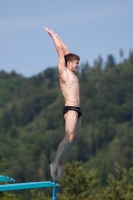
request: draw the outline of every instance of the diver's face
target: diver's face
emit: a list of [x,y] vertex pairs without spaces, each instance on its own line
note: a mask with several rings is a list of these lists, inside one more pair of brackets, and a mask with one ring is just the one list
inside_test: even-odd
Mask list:
[[68,63],[69,68],[68,66],[68,68],[73,72],[77,72],[77,70],[80,65],[79,64],[79,60],[75,60],[73,61]]

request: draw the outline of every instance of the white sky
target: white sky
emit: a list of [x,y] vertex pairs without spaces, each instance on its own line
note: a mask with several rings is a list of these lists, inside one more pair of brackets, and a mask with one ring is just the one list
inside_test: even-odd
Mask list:
[[101,54],[105,62],[108,54],[113,54],[115,57],[117,62],[119,62],[119,51],[122,47],[125,57],[128,57],[129,52],[133,47],[133,0],[82,0],[84,1],[70,0],[65,1],[61,0],[11,0],[0,0],[0,70],[4,70],[8,72],[14,70],[18,73],[20,73],[27,77],[37,74],[41,72],[48,67],[52,67],[57,65],[57,54],[52,41],[50,37],[45,33],[44,28],[45,26],[54,30],[63,40],[67,45],[71,52],[78,54],[81,58],[81,63],[87,61],[92,65],[94,60]]

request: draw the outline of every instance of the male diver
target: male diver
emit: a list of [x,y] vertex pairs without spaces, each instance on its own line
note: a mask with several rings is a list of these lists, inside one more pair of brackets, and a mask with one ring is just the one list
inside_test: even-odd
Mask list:
[[60,88],[65,100],[65,107],[64,105],[63,113],[65,121],[65,135],[63,139],[58,146],[58,147],[55,158],[53,163],[50,164],[51,174],[52,178],[55,180],[60,179],[65,165],[68,158],[73,147],[77,140],[81,124],[81,115],[82,115],[80,107],[80,91],[78,79],[76,75],[75,74],[77,71],[78,66],[79,68],[79,63],[80,57],[75,54],[70,53],[70,52],[64,43],[57,34],[54,33],[51,29],[45,28],[46,32],[52,37],[54,44],[58,54],[58,74],[59,78]]

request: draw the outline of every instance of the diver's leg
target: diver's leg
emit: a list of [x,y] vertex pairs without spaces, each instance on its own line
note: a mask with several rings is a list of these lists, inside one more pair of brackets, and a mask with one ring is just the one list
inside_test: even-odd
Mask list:
[[61,142],[60,143],[58,147],[54,162],[50,165],[51,169],[51,177],[52,175],[53,179],[57,179],[58,177],[58,166],[59,164],[61,169],[64,165],[66,161],[65,161],[66,159],[69,155],[72,148],[76,141],[76,131],[78,120],[78,113],[72,110],[71,110],[67,112],[64,117],[65,117],[65,132],[66,132],[65,136]]
[[[68,137],[69,145],[71,143],[71,145],[68,146],[70,146],[70,152],[71,150],[71,149],[76,142],[78,137],[81,125],[81,118],[82,117],[78,118],[76,124],[74,132],[71,134],[71,130],[69,130],[71,129],[67,130],[70,125],[68,122],[68,120],[66,120],[66,134],[69,138]],[[69,156],[69,152],[70,154],[69,149],[68,147],[66,152],[64,152],[64,155],[63,153],[62,158],[61,163],[64,159],[64,162],[68,160],[67,159]]]
[[[74,134],[72,134],[71,138],[69,140],[69,144],[65,151],[64,152],[62,156],[58,165],[58,177],[56,178],[60,179],[65,165],[67,161],[73,147],[77,140],[79,133],[81,125],[81,116],[77,121],[76,129],[75,130]],[[70,124],[68,122],[68,127],[67,124],[68,121],[66,121],[66,133],[70,133],[71,132],[67,131],[67,126],[68,128]]]

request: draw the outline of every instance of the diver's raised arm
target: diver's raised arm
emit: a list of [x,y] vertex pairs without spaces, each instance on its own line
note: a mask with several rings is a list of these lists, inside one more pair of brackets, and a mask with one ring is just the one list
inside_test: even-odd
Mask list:
[[56,36],[59,40],[62,46],[64,55],[66,55],[70,53],[69,49],[68,48],[65,44],[57,34],[55,34]]
[[57,36],[51,29],[45,28],[46,32],[52,37],[54,44],[58,54],[58,69],[59,73],[62,73],[65,69],[65,61],[63,47],[61,42]]

